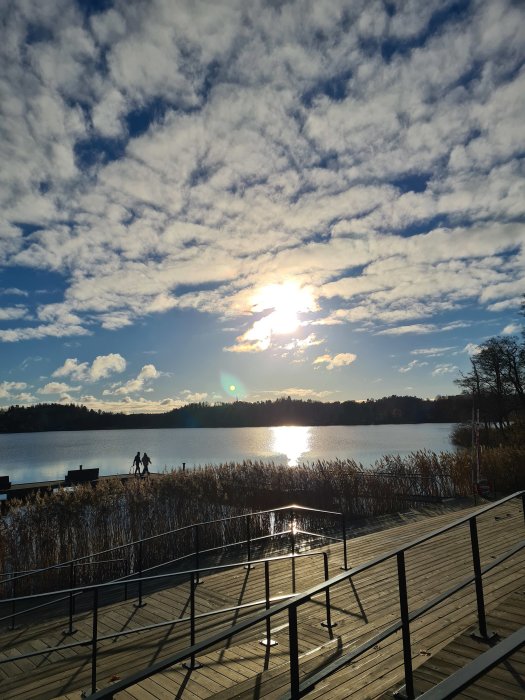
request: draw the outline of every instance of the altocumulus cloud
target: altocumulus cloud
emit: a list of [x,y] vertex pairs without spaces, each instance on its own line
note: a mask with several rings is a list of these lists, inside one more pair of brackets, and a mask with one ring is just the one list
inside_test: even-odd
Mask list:
[[[93,323],[115,331],[143,316],[181,307],[230,315],[246,314],[244,289],[288,277],[311,286],[321,304],[318,320],[367,321],[389,334],[430,332],[432,324],[407,322],[475,302],[516,307],[525,288],[522,272],[524,203],[522,154],[525,75],[521,67],[525,23],[522,3],[502,0],[480,0],[458,8],[452,0],[382,3],[332,1],[275,3],[253,1],[113,3],[90,13],[71,1],[12,3],[6,13],[0,61],[3,79],[0,265],[58,272],[64,279],[63,301],[4,311],[11,322],[34,315],[27,325],[0,330],[0,341],[81,335],[93,332]],[[236,350],[252,351],[257,344],[249,339]]]

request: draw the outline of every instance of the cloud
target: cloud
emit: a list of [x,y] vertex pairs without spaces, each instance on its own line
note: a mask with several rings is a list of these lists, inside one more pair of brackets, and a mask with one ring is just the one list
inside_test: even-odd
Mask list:
[[147,389],[147,385],[150,380],[158,378],[160,374],[153,364],[148,364],[143,366],[137,377],[121,385],[115,384],[111,387],[103,391],[103,395],[121,395],[125,396],[131,393],[136,393]]
[[436,347],[415,349],[411,350],[409,354],[416,355],[422,355],[431,357],[443,355],[453,351],[456,349],[455,346],[450,346],[446,347]]
[[29,316],[27,307],[19,305],[17,306],[0,308],[0,321],[12,320],[23,319]]
[[336,368],[347,366],[353,363],[357,359],[357,355],[350,353],[339,353],[332,357],[331,355],[327,354],[321,355],[314,359],[313,364],[318,365],[325,364],[327,370],[332,370]]
[[[520,65],[524,8],[510,0],[472,2],[461,14],[443,11],[443,2],[397,3],[393,13],[384,3],[324,3],[305,13],[303,3],[201,4],[180,3],[170,12],[162,1],[144,7],[125,2],[90,13],[75,5],[52,0],[43,7],[13,3],[6,14],[6,50],[0,59],[3,79],[0,264],[55,274],[62,280],[61,301],[38,306],[34,314],[9,316],[10,328],[0,330],[0,342],[86,336],[100,328],[118,332],[146,315],[187,308],[243,320],[252,311],[246,299],[254,290],[289,279],[311,287],[314,300],[327,305],[316,322],[328,325],[361,323],[385,335],[433,332],[436,314],[466,314],[472,303],[494,312],[513,307],[525,291],[523,275],[524,217],[522,141],[525,77]],[[255,321],[227,351],[260,352],[270,347],[276,319]]]
[[504,335],[512,335],[517,333],[521,331],[522,327],[518,324],[512,323],[504,327],[502,331],[500,332]]
[[112,353],[102,356],[97,356],[93,362],[89,370],[89,376],[92,381],[97,381],[107,377],[113,373],[120,373],[124,371],[126,367],[126,361],[119,353]]
[[406,373],[416,368],[422,367],[428,365],[428,362],[424,361],[412,360],[412,361],[408,363],[408,365],[399,368],[398,371],[401,373]]
[[49,382],[39,389],[38,390],[38,394],[64,394],[65,392],[78,391],[81,387],[72,387],[64,383],[58,382]]
[[105,378],[114,373],[122,373],[126,368],[126,361],[119,353],[111,353],[107,355],[97,356],[90,365],[88,362],[79,363],[76,358],[68,358],[61,367],[57,368],[52,374],[53,377],[65,377],[69,376],[76,381],[82,381],[95,382]]
[[479,345],[478,345],[474,343],[466,343],[468,344],[464,347],[463,352],[466,353],[470,356],[475,355],[479,353],[480,349]]
[[425,334],[429,333],[434,332],[439,328],[434,324],[409,324],[411,325],[406,325],[390,328],[385,329],[377,332],[378,335],[402,335],[411,333],[418,334]]
[[10,397],[14,396],[14,392],[22,390],[27,388],[27,384],[23,382],[2,381],[0,384],[0,399],[10,398]]
[[439,364],[434,368],[432,372],[432,376],[438,376],[446,374],[456,374],[460,370],[457,366],[450,364]]

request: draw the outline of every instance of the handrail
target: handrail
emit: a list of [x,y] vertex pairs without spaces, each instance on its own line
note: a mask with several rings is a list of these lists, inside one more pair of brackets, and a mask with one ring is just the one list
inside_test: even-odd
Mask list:
[[419,696],[420,700],[447,700],[456,696],[463,690],[471,685],[479,678],[489,672],[492,668],[505,660],[525,644],[525,626],[524,626],[494,646],[490,648],[464,667],[460,669],[424,693]]
[[300,684],[299,675],[297,639],[297,610],[299,606],[311,600],[314,596],[327,591],[335,585],[390,559],[397,558],[401,620],[351,654],[347,655],[341,665],[347,663],[370,648],[370,643],[377,644],[378,636],[382,639],[401,629],[403,633],[403,647],[406,695],[410,700],[414,699],[409,623],[414,619],[457,591],[456,586],[425,605],[418,611],[409,612],[406,591],[406,575],[404,563],[404,554],[413,548],[468,522],[470,526],[474,573],[459,589],[474,581],[476,585],[476,599],[480,631],[487,636],[482,585],[482,575],[525,547],[525,541],[484,568],[480,567],[476,523],[479,516],[512,500],[521,497],[525,512],[525,490],[517,492],[481,508],[474,513],[460,518],[449,524],[386,553],[375,557],[297,595],[291,600],[279,603],[236,624],[230,628],[215,634],[199,644],[193,644],[185,650],[160,661],[117,681],[107,688],[96,692],[94,685],[87,700],[110,700],[117,693],[160,672],[189,657],[193,659],[199,653],[287,610],[289,616],[290,680],[290,692],[286,697],[295,700],[340,666],[336,662]]
[[[291,504],[286,506],[254,512],[247,513],[195,523],[184,526],[146,537],[138,540],[134,540],[123,544],[62,562],[30,571],[21,575],[8,578],[0,583],[12,583],[31,576],[62,568],[72,564],[103,555],[126,548],[135,547],[162,537],[219,523],[223,523],[235,520],[251,518],[268,514],[292,510],[296,511],[316,513],[323,515],[337,516],[344,519],[344,514],[340,512],[311,508],[302,506],[295,504]],[[8,573],[2,572],[0,576],[8,576]],[[222,545],[214,549],[220,549],[227,545]],[[237,543],[242,545],[247,540]]]
[[[274,600],[284,600],[293,597],[297,594],[291,593],[254,601],[224,608],[208,611],[204,613],[174,619],[139,627],[123,630],[97,637],[98,642],[103,641],[163,627],[222,614],[269,603]],[[78,640],[72,643],[43,649],[0,659],[0,665],[41,655],[46,655],[52,652],[90,645],[93,640],[89,639]],[[250,561],[251,565],[262,564],[267,565],[276,561],[289,560],[321,556],[326,564],[327,552],[316,551],[301,554],[289,555],[283,555]],[[153,576],[142,580],[151,580],[163,578],[167,576],[189,575],[189,579],[205,569],[201,569],[171,574]],[[115,581],[87,587],[81,592],[97,591],[101,588],[117,585]],[[244,566],[245,562],[238,562],[227,565],[222,565],[207,568],[210,570],[234,568]],[[52,595],[50,592],[26,597],[42,597]],[[73,592],[67,588],[54,594],[63,594]],[[127,583],[139,582],[138,578]],[[1,622],[11,616],[0,618]],[[41,606],[23,612],[29,612]]]

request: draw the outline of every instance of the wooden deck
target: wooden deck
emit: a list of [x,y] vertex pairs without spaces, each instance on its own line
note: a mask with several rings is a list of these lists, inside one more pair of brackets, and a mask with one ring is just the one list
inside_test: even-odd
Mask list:
[[[199,658],[203,667],[192,671],[177,666],[116,695],[121,700],[163,700],[175,698],[229,700],[235,698],[281,698],[287,691],[289,678],[287,616],[272,619],[272,636],[279,644],[270,648],[258,644],[266,629],[250,629]],[[307,674],[366,640],[396,620],[399,615],[395,562],[387,562],[332,589],[332,621],[338,623],[331,632],[320,625],[327,618],[322,597],[299,609],[299,642],[301,675]],[[90,647],[59,651],[0,666],[1,700],[63,698],[79,700],[80,691],[91,688]],[[472,573],[468,525],[463,526],[409,552],[406,560],[410,608],[413,609]],[[395,635],[318,685],[307,697],[354,698],[375,698],[403,679],[400,635]],[[188,646],[189,624],[173,625],[115,640],[99,642],[98,687],[102,687]],[[475,622],[474,586],[470,586],[411,625],[415,668],[421,665]],[[145,608],[135,608],[130,600],[110,605],[99,611],[99,635],[178,618],[188,614],[189,588],[187,583],[148,596]],[[264,599],[263,566],[249,570],[239,569],[207,577],[197,588],[196,613]],[[445,513],[357,538],[349,543],[349,563],[355,565],[412,540],[476,509]],[[91,637],[91,615],[83,614],[75,618],[76,635],[65,636],[66,618],[0,634],[0,658]],[[523,512],[517,501],[480,516],[478,524],[482,566],[524,538]],[[489,611],[521,586],[525,560],[523,551],[489,573],[485,580],[485,599]],[[245,615],[261,609],[262,606],[199,620],[196,637],[199,642],[213,631],[229,627]],[[323,581],[322,557],[297,560],[297,590],[304,590]],[[290,560],[271,566],[271,596],[291,593]],[[342,545],[329,546],[330,576],[341,572]]]
[[[474,628],[471,628],[445,647],[420,667],[414,675],[414,685],[416,692],[423,693],[468,664],[488,649],[489,645],[473,636]],[[494,668],[476,682],[455,697],[466,700],[492,700],[496,698],[521,699],[525,698],[525,648],[515,652],[509,659]],[[487,616],[488,629],[498,636],[493,643],[505,638],[521,627],[525,626],[525,586],[510,595]],[[394,689],[384,695],[382,700],[394,700]]]

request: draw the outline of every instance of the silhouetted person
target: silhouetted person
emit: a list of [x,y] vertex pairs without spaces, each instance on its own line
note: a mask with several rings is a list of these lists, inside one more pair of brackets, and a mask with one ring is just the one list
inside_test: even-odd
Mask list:
[[147,474],[149,475],[148,465],[151,464],[151,460],[147,454],[148,453],[144,452],[142,459],[143,468],[142,475],[143,476]]
[[134,474],[136,475],[140,475],[140,466],[141,462],[140,453],[139,451],[135,456],[132,464],[135,468]]

